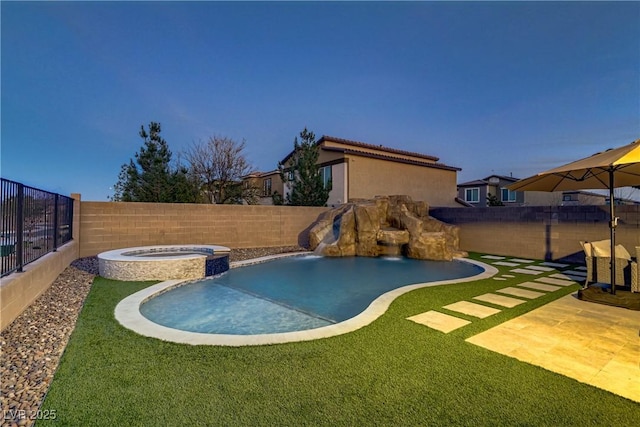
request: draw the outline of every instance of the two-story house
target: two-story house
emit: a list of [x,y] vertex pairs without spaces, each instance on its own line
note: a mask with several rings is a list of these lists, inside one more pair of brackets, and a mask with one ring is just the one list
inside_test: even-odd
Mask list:
[[[457,174],[459,168],[440,163],[438,157],[404,150],[328,136],[322,136],[316,143],[320,150],[317,164],[321,171],[325,183],[331,182],[331,190],[327,204],[332,207],[354,199],[372,198],[378,195],[392,195],[399,194],[408,195],[415,200],[425,201],[432,206],[460,206],[455,202]],[[277,171],[259,174],[252,178],[259,180],[256,185],[260,185],[285,196],[289,190],[288,184],[283,184]],[[263,203],[270,203],[271,194],[265,190]],[[293,151],[282,159],[281,163],[286,166],[292,155]]]

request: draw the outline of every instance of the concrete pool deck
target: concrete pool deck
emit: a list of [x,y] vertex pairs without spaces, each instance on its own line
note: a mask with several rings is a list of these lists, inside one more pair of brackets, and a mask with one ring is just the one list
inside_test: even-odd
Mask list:
[[470,338],[468,342],[566,376],[640,403],[640,312],[578,300],[576,292],[565,296]]

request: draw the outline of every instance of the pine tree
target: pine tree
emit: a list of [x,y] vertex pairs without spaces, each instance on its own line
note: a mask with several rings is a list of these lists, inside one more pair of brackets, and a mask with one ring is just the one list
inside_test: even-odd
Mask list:
[[306,127],[300,134],[300,142],[297,137],[294,140],[294,149],[292,154],[286,165],[281,163],[277,164],[283,182],[289,183],[290,191],[286,196],[286,201],[288,205],[300,206],[326,206],[331,188],[331,183],[325,188],[322,176],[317,165],[319,154],[319,147],[315,142],[315,133],[308,131]]
[[131,158],[128,164],[123,164],[119,174],[118,181],[114,187],[114,195],[111,200],[118,201],[149,202],[195,202],[198,196],[198,187],[194,180],[189,179],[186,169],[179,166],[172,170],[171,163],[171,152],[166,141],[160,136],[161,128],[160,123],[150,122],[148,133],[142,125],[139,135],[145,141],[139,152],[135,154],[135,162]]

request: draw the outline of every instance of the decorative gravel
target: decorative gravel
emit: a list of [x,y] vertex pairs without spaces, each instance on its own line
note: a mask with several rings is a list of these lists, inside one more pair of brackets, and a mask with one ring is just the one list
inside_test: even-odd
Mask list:
[[[0,406],[2,410],[2,426],[32,426],[38,414],[38,410],[46,394],[84,302],[94,278],[98,273],[98,264],[96,256],[76,260],[62,272],[48,289],[18,317],[0,333]],[[233,249],[230,254],[231,262],[288,252],[303,251],[307,249],[297,246],[239,249]]]

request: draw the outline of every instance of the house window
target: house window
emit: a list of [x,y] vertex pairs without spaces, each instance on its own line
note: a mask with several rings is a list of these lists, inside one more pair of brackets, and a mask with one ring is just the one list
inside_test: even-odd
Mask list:
[[287,173],[287,180],[290,181],[294,181],[294,172],[293,170],[289,170]]
[[264,196],[268,196],[272,195],[272,182],[271,178],[268,178],[264,180],[263,185],[263,194]]
[[516,200],[516,192],[510,190],[506,188],[502,188],[501,191],[502,201],[505,202],[515,202]]
[[479,188],[467,188],[469,189],[465,189],[465,201],[471,203],[478,203],[479,201]]
[[571,195],[563,195],[563,201],[572,201],[572,199]]
[[332,171],[331,166],[323,166],[325,167],[321,167],[319,171],[323,181],[323,187],[326,189],[330,187],[332,178]]

